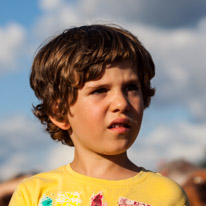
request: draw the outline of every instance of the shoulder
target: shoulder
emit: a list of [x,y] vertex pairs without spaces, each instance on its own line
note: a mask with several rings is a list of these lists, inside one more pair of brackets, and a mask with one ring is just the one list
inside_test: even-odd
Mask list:
[[50,187],[54,187],[57,182],[63,177],[66,172],[64,171],[66,170],[65,165],[54,170],[48,172],[40,173],[28,178],[24,179],[17,187],[12,197],[9,205],[11,206],[16,205],[28,205],[36,199],[38,199],[38,195],[45,190]]
[[148,175],[147,181],[150,182],[151,186],[155,188],[155,189],[162,190],[166,192],[178,194],[176,193],[182,193],[183,190],[182,189],[177,183],[170,179],[166,177],[161,175],[161,174],[154,172],[148,171],[149,174]]
[[19,186],[19,187],[28,185],[37,183],[35,184],[43,183],[45,182],[47,184],[51,182],[55,181],[60,178],[66,173],[65,170],[65,166],[61,166],[63,167],[60,167],[56,169],[50,171],[37,174],[28,178],[24,179],[20,185]]
[[165,200],[166,201],[173,202],[175,206],[176,205],[188,205],[188,199],[184,191],[182,188],[180,188],[182,187],[172,180],[158,173],[149,171],[144,171],[147,172],[148,172],[147,182],[152,192],[153,190],[153,194],[155,194],[156,198],[164,198]]

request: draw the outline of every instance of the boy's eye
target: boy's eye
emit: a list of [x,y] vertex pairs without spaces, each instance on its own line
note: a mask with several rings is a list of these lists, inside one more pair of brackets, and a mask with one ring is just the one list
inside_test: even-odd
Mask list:
[[107,89],[105,88],[100,88],[96,89],[91,93],[97,95],[98,94],[102,94],[107,92]]
[[131,85],[127,85],[126,88],[125,88],[127,92],[132,91],[138,91],[139,90],[139,86],[135,84],[129,84]]

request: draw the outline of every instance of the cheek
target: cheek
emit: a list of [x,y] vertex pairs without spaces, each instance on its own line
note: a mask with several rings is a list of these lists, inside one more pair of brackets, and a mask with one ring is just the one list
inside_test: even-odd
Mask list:
[[141,97],[137,97],[139,98],[134,98],[130,100],[130,103],[132,106],[137,112],[138,113],[142,113],[144,109],[144,106],[143,101]]
[[87,127],[93,128],[94,126],[97,127],[98,125],[96,124],[103,121],[104,112],[103,107],[99,104],[93,105],[95,104],[87,104],[87,106],[85,106],[83,110],[79,110],[79,121],[81,121],[81,123]]
[[87,116],[86,125],[88,121],[88,125],[89,124],[93,125],[91,126],[95,125],[100,122],[103,121],[104,113],[104,111],[102,107],[98,105],[94,105],[96,106],[91,106],[91,108],[86,111],[87,115],[85,116]]
[[[85,103],[86,107],[86,109],[85,107],[87,113],[89,117],[92,116],[99,115],[101,116],[104,112],[106,109],[106,102],[103,100],[99,100],[101,101],[93,101]],[[98,118],[98,116],[95,117]]]

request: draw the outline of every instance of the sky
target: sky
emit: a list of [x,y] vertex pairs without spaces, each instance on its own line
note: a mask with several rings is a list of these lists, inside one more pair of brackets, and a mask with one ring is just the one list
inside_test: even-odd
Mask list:
[[113,23],[120,25],[135,34],[143,44],[150,51],[156,66],[156,75],[151,84],[156,88],[156,93],[149,108],[145,110],[141,131],[134,145],[129,149],[128,154],[133,162],[148,169],[156,170],[162,162],[178,159],[185,159],[194,163],[202,161],[206,152],[206,94],[205,90],[206,84],[206,1],[202,0],[172,0],[97,0],[29,0],[20,0],[16,1],[8,0],[0,2],[0,92],[1,96],[0,107],[0,179],[6,179],[21,172],[46,171],[71,162],[73,157],[73,149],[60,143],[53,142],[42,126],[32,114],[32,104],[37,104],[38,102],[29,86],[29,75],[33,58],[40,45],[50,38],[58,34],[64,29],[85,24],[102,23],[106,24]]

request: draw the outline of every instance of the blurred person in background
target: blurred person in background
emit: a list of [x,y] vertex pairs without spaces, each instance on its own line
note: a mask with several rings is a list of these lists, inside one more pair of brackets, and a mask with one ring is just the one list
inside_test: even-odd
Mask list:
[[174,161],[161,163],[159,167],[159,172],[165,176],[166,176],[172,179],[182,186],[186,193],[189,199],[191,206],[206,206],[206,169],[198,166],[187,161],[183,160],[176,160]]
[[0,206],[8,206],[10,200],[12,195],[16,188],[18,184],[24,180],[24,179],[33,175],[37,173],[35,172],[31,172],[33,173],[23,174],[24,173],[20,174],[19,174],[12,178],[8,180],[0,182]]

